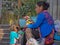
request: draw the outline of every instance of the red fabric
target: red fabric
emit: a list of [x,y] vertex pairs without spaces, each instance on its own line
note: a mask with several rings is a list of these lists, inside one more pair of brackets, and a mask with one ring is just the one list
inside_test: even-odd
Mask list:
[[53,38],[54,40],[54,30],[50,33],[51,34],[47,36],[45,40],[45,45],[52,45],[54,42]]
[[15,45],[17,45],[16,43]]

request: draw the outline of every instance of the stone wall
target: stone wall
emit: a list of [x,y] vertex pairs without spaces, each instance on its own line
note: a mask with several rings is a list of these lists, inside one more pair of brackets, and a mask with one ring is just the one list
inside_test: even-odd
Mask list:
[[60,0],[48,0],[46,1],[50,3],[50,6],[49,11],[52,16],[53,16],[54,20],[59,19],[60,19],[60,2],[59,4]]
[[1,14],[2,6],[2,0],[0,0],[0,16],[1,18]]

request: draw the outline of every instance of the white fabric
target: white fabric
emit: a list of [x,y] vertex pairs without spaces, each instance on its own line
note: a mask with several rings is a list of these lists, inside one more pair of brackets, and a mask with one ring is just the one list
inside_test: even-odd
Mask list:
[[16,41],[18,40],[14,39],[14,43],[16,43]]
[[34,38],[30,38],[27,42],[26,45],[40,45],[38,43]]

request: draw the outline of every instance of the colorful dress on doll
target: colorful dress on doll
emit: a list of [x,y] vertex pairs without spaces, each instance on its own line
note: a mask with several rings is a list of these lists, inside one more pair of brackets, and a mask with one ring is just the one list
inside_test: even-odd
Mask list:
[[27,42],[26,45],[40,45],[38,43],[34,38],[30,38]]

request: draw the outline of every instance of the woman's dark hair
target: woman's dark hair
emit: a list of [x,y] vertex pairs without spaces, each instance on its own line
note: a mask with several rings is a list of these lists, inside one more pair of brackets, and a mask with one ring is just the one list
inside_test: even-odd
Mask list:
[[39,1],[38,3],[37,1],[37,5],[40,6],[38,7],[43,6],[43,10],[47,10],[49,7],[49,3],[44,1]]

